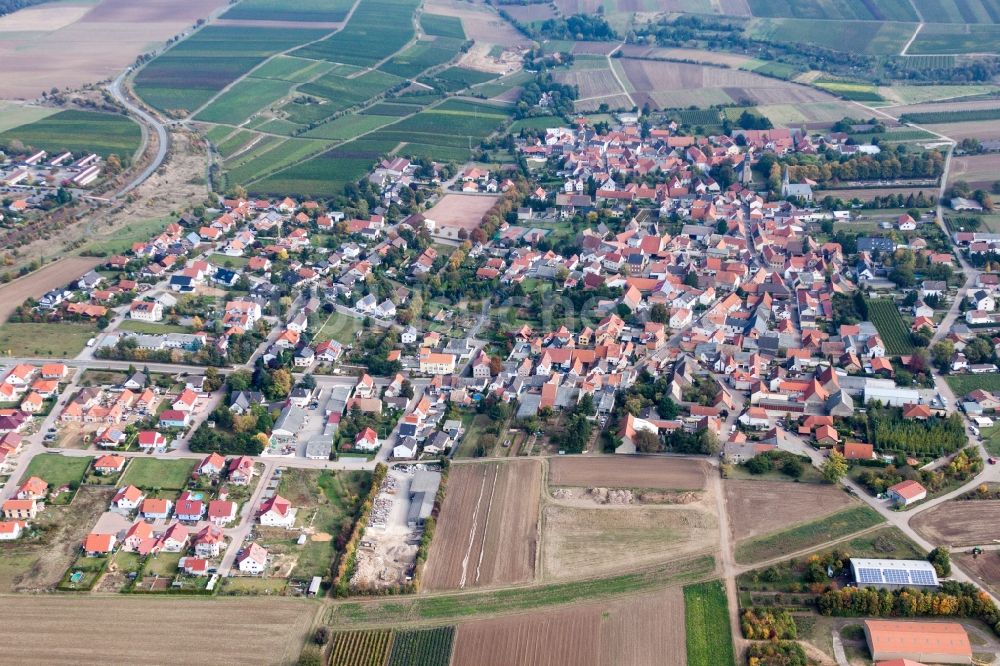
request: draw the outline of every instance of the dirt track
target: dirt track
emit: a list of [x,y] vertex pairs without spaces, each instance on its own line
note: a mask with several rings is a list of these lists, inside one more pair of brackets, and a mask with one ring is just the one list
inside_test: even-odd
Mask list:
[[102,597],[38,595],[3,596],[0,602],[8,616],[18,618],[17,640],[9,640],[0,653],[0,664],[190,664],[203,663],[226,664],[287,664],[296,662],[316,609],[316,604],[296,599],[209,599],[165,597],[117,596]]
[[631,456],[604,456],[591,458],[551,458],[549,481],[551,486],[604,487],[613,488],[646,488],[670,490],[697,490],[705,487],[706,465],[699,461],[676,458]]
[[447,491],[428,559],[423,587],[430,590],[465,588],[524,582],[533,579],[537,542],[537,524],[541,485],[541,466],[537,461],[517,460],[512,462],[453,466],[449,476]]
[[89,257],[66,257],[50,264],[31,274],[0,287],[0,323],[5,322],[15,308],[28,298],[38,298],[51,289],[65,285],[82,275],[102,261],[101,259]]

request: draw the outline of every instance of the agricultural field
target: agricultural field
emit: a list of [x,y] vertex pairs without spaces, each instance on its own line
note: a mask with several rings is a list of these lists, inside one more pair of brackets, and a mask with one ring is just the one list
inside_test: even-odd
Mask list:
[[1000,49],[1000,25],[932,24],[927,24],[907,50],[912,54],[952,54],[997,53]]
[[556,80],[564,84],[576,86],[578,90],[578,100],[585,100],[593,98],[615,96],[625,92],[615,76],[606,58],[599,59],[580,59],[575,61],[571,69],[554,73]]
[[58,109],[47,107],[36,106],[9,101],[0,101],[0,133],[6,132],[12,128],[33,123],[59,112]]
[[[879,87],[880,94],[887,100],[903,105],[921,104],[941,100],[952,100],[996,93],[1000,89],[992,85],[932,85],[920,86],[895,85]],[[946,58],[949,56],[932,56]]]
[[361,0],[347,24],[341,30],[327,38],[293,52],[296,56],[369,67],[400,50],[413,36],[412,14],[418,3],[414,0]]
[[423,31],[428,35],[459,39],[466,39],[461,20],[457,17],[430,13],[423,13],[420,18],[420,24]]
[[647,104],[654,108],[686,108],[690,106],[705,107],[717,104],[801,104],[832,101],[834,97],[816,89],[760,75],[752,72],[698,64],[619,58],[614,61],[621,67],[636,104],[641,107]]
[[120,485],[133,485],[141,489],[147,490],[157,488],[164,490],[180,490],[184,489],[198,461],[194,459],[172,460],[149,458],[134,458],[120,481]]
[[886,346],[887,353],[891,355],[910,354],[913,349],[909,334],[909,329],[903,321],[898,309],[894,302],[890,299],[873,299],[868,301],[869,317],[874,324]]
[[264,146],[259,152],[256,148],[240,155],[232,165],[227,165],[226,179],[228,183],[243,184],[255,181],[289,166],[321,151],[331,143],[327,141],[295,138]]
[[944,378],[956,396],[964,396],[974,390],[980,389],[988,391],[1000,391],[1000,374],[992,373],[980,374],[949,375]]
[[606,575],[618,571],[641,567],[688,554],[716,549],[718,542],[718,522],[714,514],[703,502],[681,506],[603,506],[583,508],[555,503],[548,504],[543,511],[543,541],[542,564],[545,579],[559,579],[595,575]]
[[168,216],[166,217],[154,218],[143,220],[141,219],[114,230],[114,235],[108,238],[95,238],[98,234],[90,235],[91,240],[82,248],[82,252],[95,256],[109,256],[118,253],[122,253],[131,248],[132,243],[146,240],[164,229],[168,223],[175,218]]
[[853,50],[874,55],[897,55],[915,31],[916,23],[894,22],[880,22],[868,20],[851,20],[828,22],[794,18],[761,18],[751,22],[747,31],[755,38],[781,43],[789,41],[814,45],[841,51],[848,42]]
[[1000,122],[993,120],[926,125],[928,130],[937,132],[959,142],[966,138],[979,140],[1000,139]]
[[980,584],[994,595],[1000,594],[1000,552],[988,550],[985,554],[975,557],[968,552],[952,553],[952,562],[959,566]]
[[419,595],[415,597],[394,597],[383,602],[345,602],[331,606],[325,620],[329,624],[351,623],[356,625],[381,626],[403,622],[422,621],[442,622],[454,618],[468,618],[481,615],[496,615],[499,609],[508,612],[531,611],[572,603],[595,602],[599,600],[661,590],[668,586],[683,584],[703,579],[714,571],[715,561],[711,555],[706,555],[665,563],[648,569],[602,578],[529,586],[520,586],[442,595]]
[[[779,481],[742,480],[726,479],[724,485],[728,514],[734,542],[770,533],[796,523],[806,522],[843,510],[854,503],[849,496],[838,487],[830,485],[807,484]],[[768,507],[765,512],[760,507]]]
[[426,217],[432,219],[441,227],[458,227],[470,231],[479,226],[483,216],[492,206],[496,201],[494,197],[447,193],[425,213]]
[[152,106],[175,116],[183,116],[198,109],[224,88],[272,55],[321,37],[329,31],[307,29],[219,26],[210,25],[181,41],[141,69],[135,79],[135,90],[137,95]]
[[573,664],[581,666],[601,666],[605,664],[628,664],[632,666],[683,666],[687,664],[683,622],[677,621],[683,613],[683,593],[675,587],[619,600],[588,603],[505,617],[468,622],[458,626],[453,663],[487,666]]
[[[306,637],[316,607],[296,599],[186,599],[178,597],[168,600],[141,595],[104,595],[100,598],[76,595],[20,595],[4,599],[4,608],[27,621],[21,632],[23,640],[4,647],[4,659],[14,663],[85,663],[94,657],[93,638],[99,634],[103,649],[125,663],[149,663],[151,655],[168,655],[179,663],[199,663],[218,648],[218,634],[204,629],[213,626],[227,626],[226,659],[236,663],[295,663]],[[108,627],[123,627],[152,626],[171,627],[170,631],[154,631],[139,641],[130,631],[109,631]]]
[[253,73],[254,78],[285,80],[294,83],[302,83],[318,75],[327,73],[337,66],[332,63],[289,56],[276,56],[256,69]]
[[408,666],[412,664],[419,664],[423,666],[449,666],[455,632],[454,627],[447,626],[430,629],[402,630],[394,632],[391,651],[386,666]]
[[855,506],[826,517],[766,535],[747,539],[737,544],[735,552],[736,562],[749,563],[764,561],[809,548],[825,542],[835,540],[877,525],[884,521],[878,513],[866,506]]
[[912,525],[920,534],[933,543],[947,545],[953,548],[991,544],[1000,538],[1000,525],[995,518],[1000,510],[1000,500],[981,500],[967,501],[951,500],[920,513],[913,519]]
[[541,482],[541,468],[537,461],[518,461],[502,463],[455,465],[450,472],[447,491],[429,553],[423,584],[426,589],[436,590],[484,586],[525,582],[533,579],[537,544],[537,527]]
[[141,143],[141,129],[135,122],[125,116],[87,111],[66,110],[23,124],[0,133],[0,147],[9,146],[12,141],[18,141],[37,150],[45,150],[51,153],[57,153],[68,150],[75,153],[92,152],[105,157],[116,153],[124,163],[129,162]]
[[[903,115],[902,120],[918,124],[932,124],[955,123],[995,120],[1000,120],[1000,110],[995,105],[989,108],[965,110],[951,110],[929,111],[912,113],[908,112]],[[933,105],[925,108],[934,109]]]
[[303,134],[303,138],[318,138],[323,139],[345,141],[378,129],[399,119],[395,117],[370,114],[358,115],[348,114],[321,125]]
[[289,94],[289,83],[281,80],[247,77],[217,97],[207,106],[196,114],[195,120],[206,122],[239,125],[251,116]]
[[915,7],[919,9],[925,21],[929,23],[953,23],[957,24],[972,23],[1000,23],[1000,3],[994,0],[914,0]]
[[301,22],[339,22],[344,20],[353,4],[353,0],[300,0],[291,5],[279,0],[243,0],[226,11],[221,17],[224,20],[264,21]]
[[551,458],[549,465],[549,486],[625,488],[690,491],[705,488],[707,465],[695,460],[658,457],[622,456],[601,458],[567,457]]
[[873,84],[838,80],[819,79],[814,82],[815,86],[848,100],[867,102],[879,102],[883,101],[877,87]]
[[989,191],[993,183],[1000,180],[1000,154],[985,154],[983,155],[975,155],[954,157],[949,172],[949,182],[965,181],[974,189],[982,188]]
[[88,340],[97,333],[96,326],[88,323],[60,322],[62,323],[6,323],[0,326],[0,351],[14,357],[36,357],[73,358],[83,350]]
[[775,126],[784,127],[800,127],[804,125],[813,128],[828,128],[836,121],[857,111],[857,107],[848,102],[836,99],[830,101],[799,104],[784,103],[761,105],[757,107],[758,112],[767,117]]
[[726,592],[721,582],[717,580],[686,586],[683,590],[686,636],[687,663],[691,666],[715,666],[735,663]]
[[393,633],[390,629],[377,631],[354,631],[337,633],[333,636],[329,649],[330,657],[328,662],[329,666],[380,666],[385,663]]
[[374,70],[352,79],[331,72],[311,82],[300,86],[297,91],[302,94],[314,96],[327,100],[324,106],[328,114],[358,105],[384,93],[389,89],[403,82],[402,78],[378,70]]
[[462,44],[461,40],[439,37],[432,40],[421,40],[394,56],[379,68],[383,71],[404,78],[413,78],[427,69],[441,65],[456,57]]
[[754,17],[783,17],[818,20],[908,21],[916,21],[917,17],[911,5],[903,0],[883,0],[877,3],[865,3],[848,0],[746,0]]

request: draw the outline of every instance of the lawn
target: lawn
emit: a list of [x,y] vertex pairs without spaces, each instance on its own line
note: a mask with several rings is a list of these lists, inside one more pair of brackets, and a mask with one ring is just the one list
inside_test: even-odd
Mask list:
[[[38,476],[49,484],[51,490],[66,485],[79,484],[82,480],[93,459],[89,457],[70,457],[57,454],[46,453],[34,456],[29,464],[22,481],[26,480],[32,476]],[[60,495],[60,499],[65,498],[67,503],[72,497],[73,493]]]
[[0,147],[15,139],[35,149],[56,153],[68,150],[76,153],[93,152],[105,157],[115,153],[127,163],[141,143],[141,129],[135,122],[125,116],[87,111],[67,110],[6,131],[0,134]]
[[177,574],[179,560],[184,554],[180,553],[161,552],[152,557],[146,566],[145,574],[150,576],[171,577]]
[[714,580],[684,587],[687,663],[691,666],[718,666],[735,664],[735,659],[728,613],[726,592],[720,580]]
[[314,341],[319,342],[327,340],[335,340],[346,346],[354,342],[356,332],[360,330],[362,321],[350,316],[335,312],[330,314],[328,318],[314,336]]
[[328,624],[394,624],[405,621],[426,620],[439,620],[494,613],[498,607],[508,611],[527,610],[582,601],[592,601],[602,598],[626,595],[662,588],[667,585],[694,582],[711,574],[716,564],[712,556],[700,556],[690,559],[674,561],[651,569],[611,577],[545,585],[426,597],[399,597],[388,602],[374,603],[345,602],[332,605],[326,619]]
[[735,553],[736,562],[751,563],[775,558],[784,554],[806,549],[822,543],[842,538],[881,523],[884,519],[875,511],[867,506],[857,506],[838,513],[775,533],[742,541],[737,546]]
[[278,595],[283,594],[288,586],[288,580],[284,578],[274,578],[239,576],[231,576],[223,579],[219,594],[236,595]]
[[961,398],[970,392],[979,389],[990,391],[1000,391],[1000,374],[996,373],[989,373],[985,374],[973,374],[951,375],[945,377],[945,380],[955,394],[957,398]]
[[135,458],[131,462],[121,481],[121,485],[133,485],[142,489],[149,489],[158,488],[168,490],[179,490],[184,489],[192,472],[198,461],[193,459],[173,460],[164,460],[153,458]]
[[89,339],[97,333],[96,326],[87,323],[60,322],[62,323],[7,323],[0,326],[0,354],[17,357],[34,357],[43,356],[57,358],[73,358],[82,351]]
[[1000,425],[994,426],[982,430],[982,435],[983,443],[988,452],[993,456],[1000,456]]

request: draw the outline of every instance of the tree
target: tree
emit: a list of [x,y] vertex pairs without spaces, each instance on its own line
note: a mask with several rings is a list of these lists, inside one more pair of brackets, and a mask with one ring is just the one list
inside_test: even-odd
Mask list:
[[286,370],[282,368],[269,373],[271,381],[268,393],[270,397],[277,399],[287,397],[291,391],[292,385],[292,378],[290,373]]
[[848,468],[847,462],[843,455],[837,451],[832,451],[829,457],[823,464],[821,469],[824,477],[829,483],[838,483],[847,474]]
[[951,572],[950,551],[948,547],[944,546],[940,546],[933,549],[928,555],[927,559],[934,567],[936,572],[939,577],[945,577],[949,576]]
[[950,340],[942,340],[932,346],[930,351],[933,362],[940,372],[945,373],[950,367],[951,359],[954,354],[954,343]]
[[636,447],[640,451],[644,453],[651,453],[658,452],[661,447],[661,443],[657,434],[647,430],[637,430],[633,439]]
[[227,382],[230,388],[230,390],[235,392],[248,390],[250,388],[253,376],[249,370],[237,370],[229,375]]
[[649,317],[651,322],[666,324],[669,320],[669,312],[664,304],[660,303],[656,303],[651,307]]

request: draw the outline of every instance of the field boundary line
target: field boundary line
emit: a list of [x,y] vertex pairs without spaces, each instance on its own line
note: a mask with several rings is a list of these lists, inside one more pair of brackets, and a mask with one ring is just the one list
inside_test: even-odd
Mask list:
[[619,43],[606,57],[608,64],[608,66],[616,80],[616,81],[621,88],[623,93],[629,100],[634,108],[636,105],[635,101],[628,89],[624,84],[616,69],[612,60],[612,56],[622,48],[623,44]]
[[917,26],[914,32],[906,43],[901,50],[899,55],[904,57],[908,55],[907,52],[910,47],[917,37],[922,30],[925,24],[922,22],[917,25]]
[[478,525],[478,518],[479,510],[485,489],[486,475],[486,470],[484,469],[480,492],[479,496],[473,516],[473,522],[470,531],[469,545],[462,563],[462,575],[459,582],[459,589],[465,589],[465,585],[467,576],[467,570],[472,548],[475,541],[475,535]]
[[494,478],[484,523],[483,538],[483,542],[476,568],[475,583],[478,583],[481,575],[481,565],[485,552],[486,538],[488,533],[489,521],[492,511],[492,504],[494,499],[496,487],[500,467],[498,463],[495,467]]

